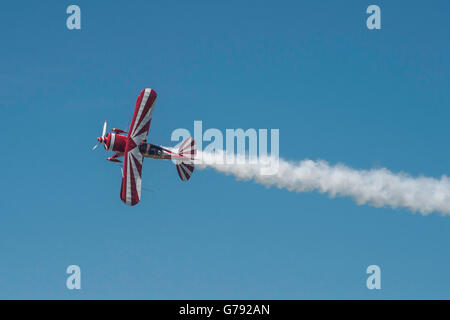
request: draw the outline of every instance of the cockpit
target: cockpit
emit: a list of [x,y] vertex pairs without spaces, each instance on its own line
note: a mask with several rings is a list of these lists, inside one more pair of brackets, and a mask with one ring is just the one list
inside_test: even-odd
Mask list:
[[141,146],[140,144],[139,150],[144,154],[150,156],[160,156],[162,153],[162,148],[158,146],[150,144],[142,144]]

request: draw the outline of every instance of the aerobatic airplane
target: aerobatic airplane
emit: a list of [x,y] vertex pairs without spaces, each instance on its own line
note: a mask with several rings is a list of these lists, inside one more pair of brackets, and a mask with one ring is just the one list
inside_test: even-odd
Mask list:
[[190,137],[186,139],[182,142],[177,150],[152,144],[147,142],[147,138],[153,111],[154,105],[157,95],[154,90],[148,88],[143,90],[138,97],[129,131],[127,136],[123,135],[127,132],[116,128],[105,136],[106,132],[107,121],[105,121],[102,132],[102,136],[97,138],[98,142],[93,148],[94,151],[102,142],[106,150],[115,152],[113,156],[107,158],[108,161],[115,162],[121,162],[118,158],[124,156],[124,167],[122,173],[122,182],[120,196],[123,202],[134,207],[140,200],[141,196],[141,188],[142,166],[144,157],[156,159],[171,160],[175,161],[179,177],[184,181],[188,181],[194,170],[194,166],[193,161],[196,154],[195,141]]

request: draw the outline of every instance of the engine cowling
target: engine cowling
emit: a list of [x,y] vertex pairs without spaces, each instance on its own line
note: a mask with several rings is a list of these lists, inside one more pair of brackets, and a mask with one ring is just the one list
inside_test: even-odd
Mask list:
[[127,137],[119,134],[112,133],[108,133],[105,140],[105,149],[110,151],[119,152],[124,152],[125,150],[126,143]]

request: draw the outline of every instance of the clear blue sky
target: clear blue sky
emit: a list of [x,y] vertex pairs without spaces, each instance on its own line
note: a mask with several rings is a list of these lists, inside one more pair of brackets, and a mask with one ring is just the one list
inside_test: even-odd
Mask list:
[[[109,155],[102,149],[91,151],[105,118],[111,126],[127,129],[138,93],[147,86],[159,92],[148,141],[170,146],[170,132],[181,127],[192,130],[194,120],[202,120],[205,128],[280,128],[280,156],[289,160],[320,159],[364,169],[378,167],[435,177],[450,175],[449,120],[450,116],[449,1],[272,1],[76,1],[82,12],[82,30],[69,32],[66,27],[68,1],[4,2],[0,14],[0,114],[3,143],[0,190],[0,298],[82,298],[169,299],[264,298],[268,299],[353,298],[450,298],[450,218],[434,214],[425,217],[405,210],[359,206],[348,198],[334,198],[313,192],[299,194],[239,181],[211,170],[196,171],[188,183],[181,182],[172,163],[145,159],[143,171],[144,187],[141,204],[130,209],[119,198],[121,178],[119,166],[104,160]],[[82,291],[70,291],[65,287],[67,265],[80,265],[82,273]],[[366,7],[378,3],[382,12],[382,30],[372,32],[366,28]],[[382,267],[381,291],[366,289],[366,268],[373,263]]]

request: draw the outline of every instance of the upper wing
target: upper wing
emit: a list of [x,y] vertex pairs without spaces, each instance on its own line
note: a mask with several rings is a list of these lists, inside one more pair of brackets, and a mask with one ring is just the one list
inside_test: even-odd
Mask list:
[[153,106],[157,96],[155,91],[151,89],[144,89],[140,94],[137,100],[136,105],[125,148],[124,157],[124,166],[122,184],[120,196],[123,202],[132,206],[139,202],[141,195],[141,175],[142,171],[143,157],[139,149],[139,145],[147,139],[149,129],[153,110]]

